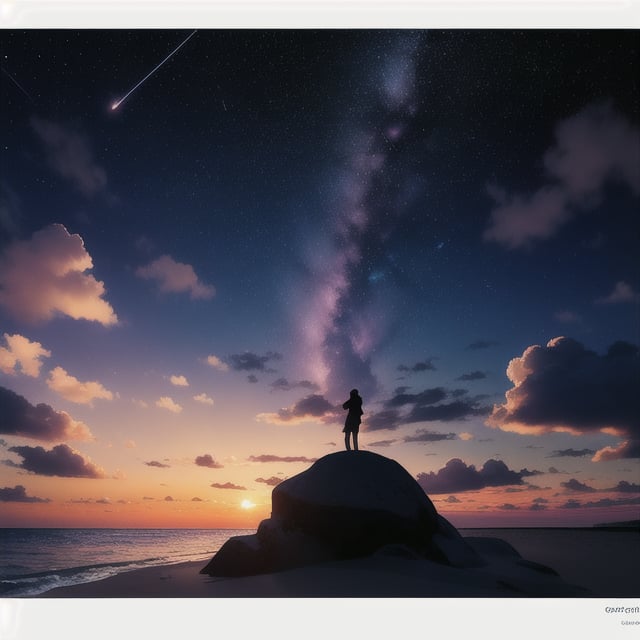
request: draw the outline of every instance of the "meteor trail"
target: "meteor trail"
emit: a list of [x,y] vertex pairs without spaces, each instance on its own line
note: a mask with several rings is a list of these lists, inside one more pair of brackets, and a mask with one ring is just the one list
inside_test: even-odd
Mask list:
[[130,95],[152,75],[184,45],[198,30],[195,30],[181,43],[164,59],[149,73],[141,80],[119,100],[115,102],[111,105],[111,110],[115,111],[127,98]]

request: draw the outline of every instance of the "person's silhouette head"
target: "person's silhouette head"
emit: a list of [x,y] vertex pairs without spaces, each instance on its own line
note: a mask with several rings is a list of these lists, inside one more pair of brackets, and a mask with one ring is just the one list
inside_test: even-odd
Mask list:
[[350,396],[353,397],[358,395],[358,390],[356,389],[352,389],[350,392]]

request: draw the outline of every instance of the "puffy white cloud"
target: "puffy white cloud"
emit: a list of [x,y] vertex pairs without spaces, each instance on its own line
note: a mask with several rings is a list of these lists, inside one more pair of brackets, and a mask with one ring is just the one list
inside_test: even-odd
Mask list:
[[184,375],[173,375],[171,376],[170,377],[170,382],[175,386],[179,386],[186,387],[190,386],[188,381]]
[[220,371],[228,371],[229,366],[218,357],[214,355],[209,355],[206,359],[207,364]]
[[191,265],[178,262],[168,255],[164,255],[150,263],[137,269],[135,274],[140,278],[157,281],[160,291],[166,293],[188,293],[192,299],[212,299],[215,294],[215,288],[200,281]]
[[204,404],[212,406],[214,405],[214,400],[204,393],[193,395],[193,399],[198,402],[202,404]]
[[112,307],[104,298],[106,291],[103,283],[86,272],[93,268],[92,258],[85,248],[82,238],[77,234],[70,234],[63,225],[53,224],[34,233],[30,240],[16,241],[6,247],[0,258],[0,304],[18,319],[33,323],[49,320],[58,313],[76,319],[82,319],[98,322],[106,326],[117,324],[118,319]]
[[167,410],[174,413],[180,413],[183,408],[171,398],[167,396],[163,396],[156,401],[156,406]]
[[99,381],[92,381],[82,382],[73,376],[69,374],[62,367],[57,366],[50,372],[46,382],[49,388],[55,391],[66,399],[74,403],[92,405],[93,400],[98,399],[112,400],[114,396],[113,392],[107,389]]
[[39,376],[42,363],[41,358],[51,356],[51,352],[43,348],[39,342],[33,342],[21,335],[17,334],[10,335],[5,332],[4,337],[8,347],[0,347],[0,370],[10,375],[19,370],[25,375],[36,378]]

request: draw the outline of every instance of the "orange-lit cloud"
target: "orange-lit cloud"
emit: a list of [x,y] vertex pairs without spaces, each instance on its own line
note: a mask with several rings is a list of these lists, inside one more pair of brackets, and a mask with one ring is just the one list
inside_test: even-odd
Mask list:
[[593,461],[640,456],[640,425],[637,412],[637,382],[640,377],[640,358],[637,346],[621,342],[616,343],[602,356],[586,349],[580,342],[564,337],[553,338],[544,348],[538,345],[528,347],[521,357],[513,358],[507,369],[507,375],[514,386],[505,393],[505,404],[495,405],[486,425],[506,431],[538,435],[553,431],[571,433],[575,435],[598,432],[625,438],[626,442],[616,447],[606,447],[595,454]]
[[6,388],[0,386],[0,434],[21,436],[49,442],[69,439],[74,440],[92,440],[93,436],[86,424],[73,419],[66,412],[54,410],[51,406],[41,403],[35,406],[30,404],[25,398]]
[[214,400],[205,394],[206,393],[202,393],[193,396],[193,399],[198,402],[202,404],[204,404],[212,406],[214,405]]
[[82,382],[73,376],[67,373],[62,367],[58,366],[50,372],[46,382],[49,387],[66,399],[74,403],[92,405],[93,400],[98,399],[113,400],[114,394],[97,381],[92,381]]
[[219,489],[242,490],[246,490],[246,487],[229,482],[224,483],[212,483],[210,486],[213,488]]
[[140,267],[136,270],[136,275],[140,278],[157,281],[160,292],[169,293],[188,293],[192,299],[212,299],[215,294],[215,288],[200,281],[191,265],[178,262],[168,255],[164,255],[147,265]]
[[157,407],[165,409],[176,414],[181,412],[183,408],[171,398],[167,396],[162,396],[155,403]]
[[39,376],[42,363],[42,357],[51,357],[51,352],[43,348],[39,342],[33,342],[21,335],[17,334],[10,335],[5,332],[4,337],[8,347],[0,347],[0,370],[7,374],[12,375],[18,371],[25,375],[36,378]]
[[228,371],[229,366],[218,357],[214,355],[209,355],[206,359],[207,364],[220,371]]
[[184,375],[171,375],[170,378],[170,382],[175,386],[188,387],[189,383],[187,379]]
[[57,315],[98,322],[106,326],[117,324],[118,319],[111,305],[103,298],[106,292],[104,284],[86,272],[93,268],[92,258],[86,250],[82,238],[76,234],[70,235],[63,225],[53,224],[37,232],[28,240],[14,242],[7,246],[0,258],[0,304],[16,318],[32,323],[47,321]]
[[23,458],[22,462],[16,466],[37,475],[97,479],[106,477],[104,470],[93,463],[80,453],[72,449],[66,444],[55,445],[52,450],[46,450],[42,447],[18,446],[9,448],[9,451],[15,453]]

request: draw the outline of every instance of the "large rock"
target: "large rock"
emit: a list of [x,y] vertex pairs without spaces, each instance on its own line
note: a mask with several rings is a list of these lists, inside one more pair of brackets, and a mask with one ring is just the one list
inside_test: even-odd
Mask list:
[[433,504],[413,477],[396,461],[368,451],[346,451],[328,455],[315,462],[309,469],[279,484],[272,492],[272,517],[262,522],[255,535],[230,538],[200,573],[218,576],[240,576],[271,572],[322,562],[367,556],[388,545],[400,546],[427,559],[453,566],[478,566],[483,563],[479,555],[467,544],[454,527],[438,514]]

